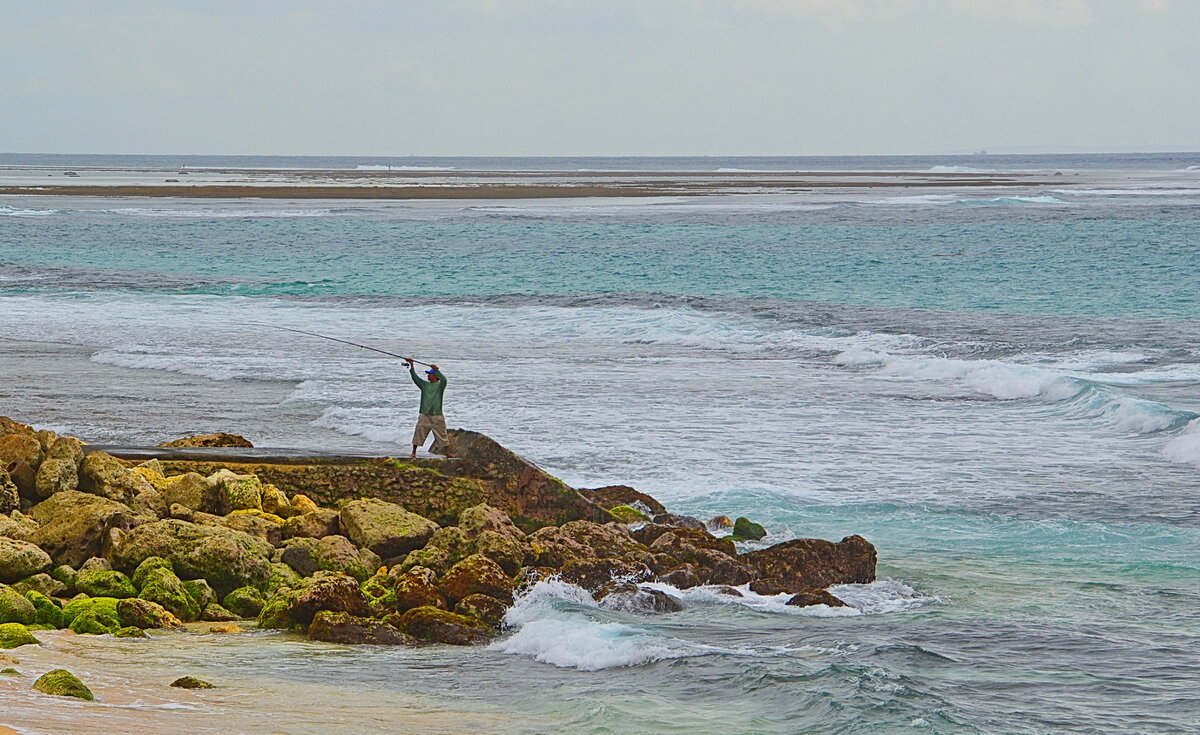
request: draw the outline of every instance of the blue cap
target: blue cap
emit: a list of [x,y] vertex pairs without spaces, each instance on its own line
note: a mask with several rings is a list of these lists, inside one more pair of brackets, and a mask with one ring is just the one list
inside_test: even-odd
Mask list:
[[426,374],[430,374],[431,375],[436,373],[438,371],[431,369],[424,371]]

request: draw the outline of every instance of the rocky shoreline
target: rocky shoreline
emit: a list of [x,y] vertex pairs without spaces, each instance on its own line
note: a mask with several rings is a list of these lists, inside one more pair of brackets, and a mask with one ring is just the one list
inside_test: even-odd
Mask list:
[[[584,588],[607,609],[659,615],[684,609],[680,599],[644,583],[663,582],[678,590],[707,585],[724,594],[790,594],[789,605],[844,605],[826,589],[832,585],[875,581],[876,549],[859,535],[840,540],[799,539],[739,549],[738,542],[760,540],[766,531],[748,519],[717,517],[707,522],[671,513],[652,497],[627,486],[575,490],[480,433],[452,431],[456,460],[369,458],[266,458],[238,453],[250,443],[230,434],[187,438],[163,446],[214,448],[190,457],[185,449],[142,461],[91,449],[76,439],[0,417],[0,650],[38,644],[38,630],[67,629],[76,634],[144,637],[146,629],[177,629],[193,621],[211,622],[213,632],[237,632],[252,627],[295,631],[318,641],[378,645],[480,644],[503,634],[505,614],[526,587],[554,578]],[[37,680],[37,690],[79,696],[88,687],[55,670]],[[0,652],[5,676],[20,676],[15,656]]]

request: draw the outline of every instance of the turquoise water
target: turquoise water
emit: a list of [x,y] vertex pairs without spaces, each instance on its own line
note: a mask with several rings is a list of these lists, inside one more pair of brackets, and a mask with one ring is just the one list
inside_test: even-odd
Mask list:
[[[247,434],[259,445],[397,452],[405,448],[417,397],[393,361],[269,327],[308,329],[436,360],[452,379],[446,405],[451,423],[487,431],[577,487],[625,482],[657,495],[678,513],[752,515],[777,539],[862,533],[880,549],[880,583],[834,590],[853,605],[852,617],[783,608],[781,601],[750,596],[736,603],[702,590],[678,591],[688,608],[679,615],[645,618],[603,611],[571,590],[543,588],[517,606],[506,638],[487,650],[419,653],[322,647],[271,637],[227,645],[215,671],[298,701],[339,692],[343,730],[370,732],[401,687],[434,711],[466,710],[476,731],[502,732],[1027,733],[1188,732],[1200,716],[1200,517],[1195,498],[1200,455],[1200,189],[1193,173],[1170,180],[1009,191],[800,193],[629,204],[598,202],[339,204],[311,202],[0,200],[0,333],[6,338],[0,411],[99,441],[153,443],[183,432],[222,429]],[[252,710],[234,701],[200,714],[229,728],[250,727]],[[210,644],[181,642],[172,665],[214,666]],[[325,721],[312,712],[287,724],[298,733]],[[137,678],[132,667],[112,680],[115,688]],[[118,659],[104,648],[80,663]]]

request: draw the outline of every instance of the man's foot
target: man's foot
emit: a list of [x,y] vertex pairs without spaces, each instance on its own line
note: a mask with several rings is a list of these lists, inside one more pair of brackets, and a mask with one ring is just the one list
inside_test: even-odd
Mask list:
[[410,458],[415,459],[417,455],[417,449],[414,447],[410,455]]

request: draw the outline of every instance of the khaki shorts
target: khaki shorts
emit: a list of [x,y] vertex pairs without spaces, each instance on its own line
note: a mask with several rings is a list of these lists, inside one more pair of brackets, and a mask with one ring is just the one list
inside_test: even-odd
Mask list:
[[448,436],[445,417],[441,415],[430,415],[420,414],[417,422],[412,441],[413,447],[419,447],[424,444],[430,432],[434,434],[434,441],[430,448],[430,453],[446,455],[448,448]]

